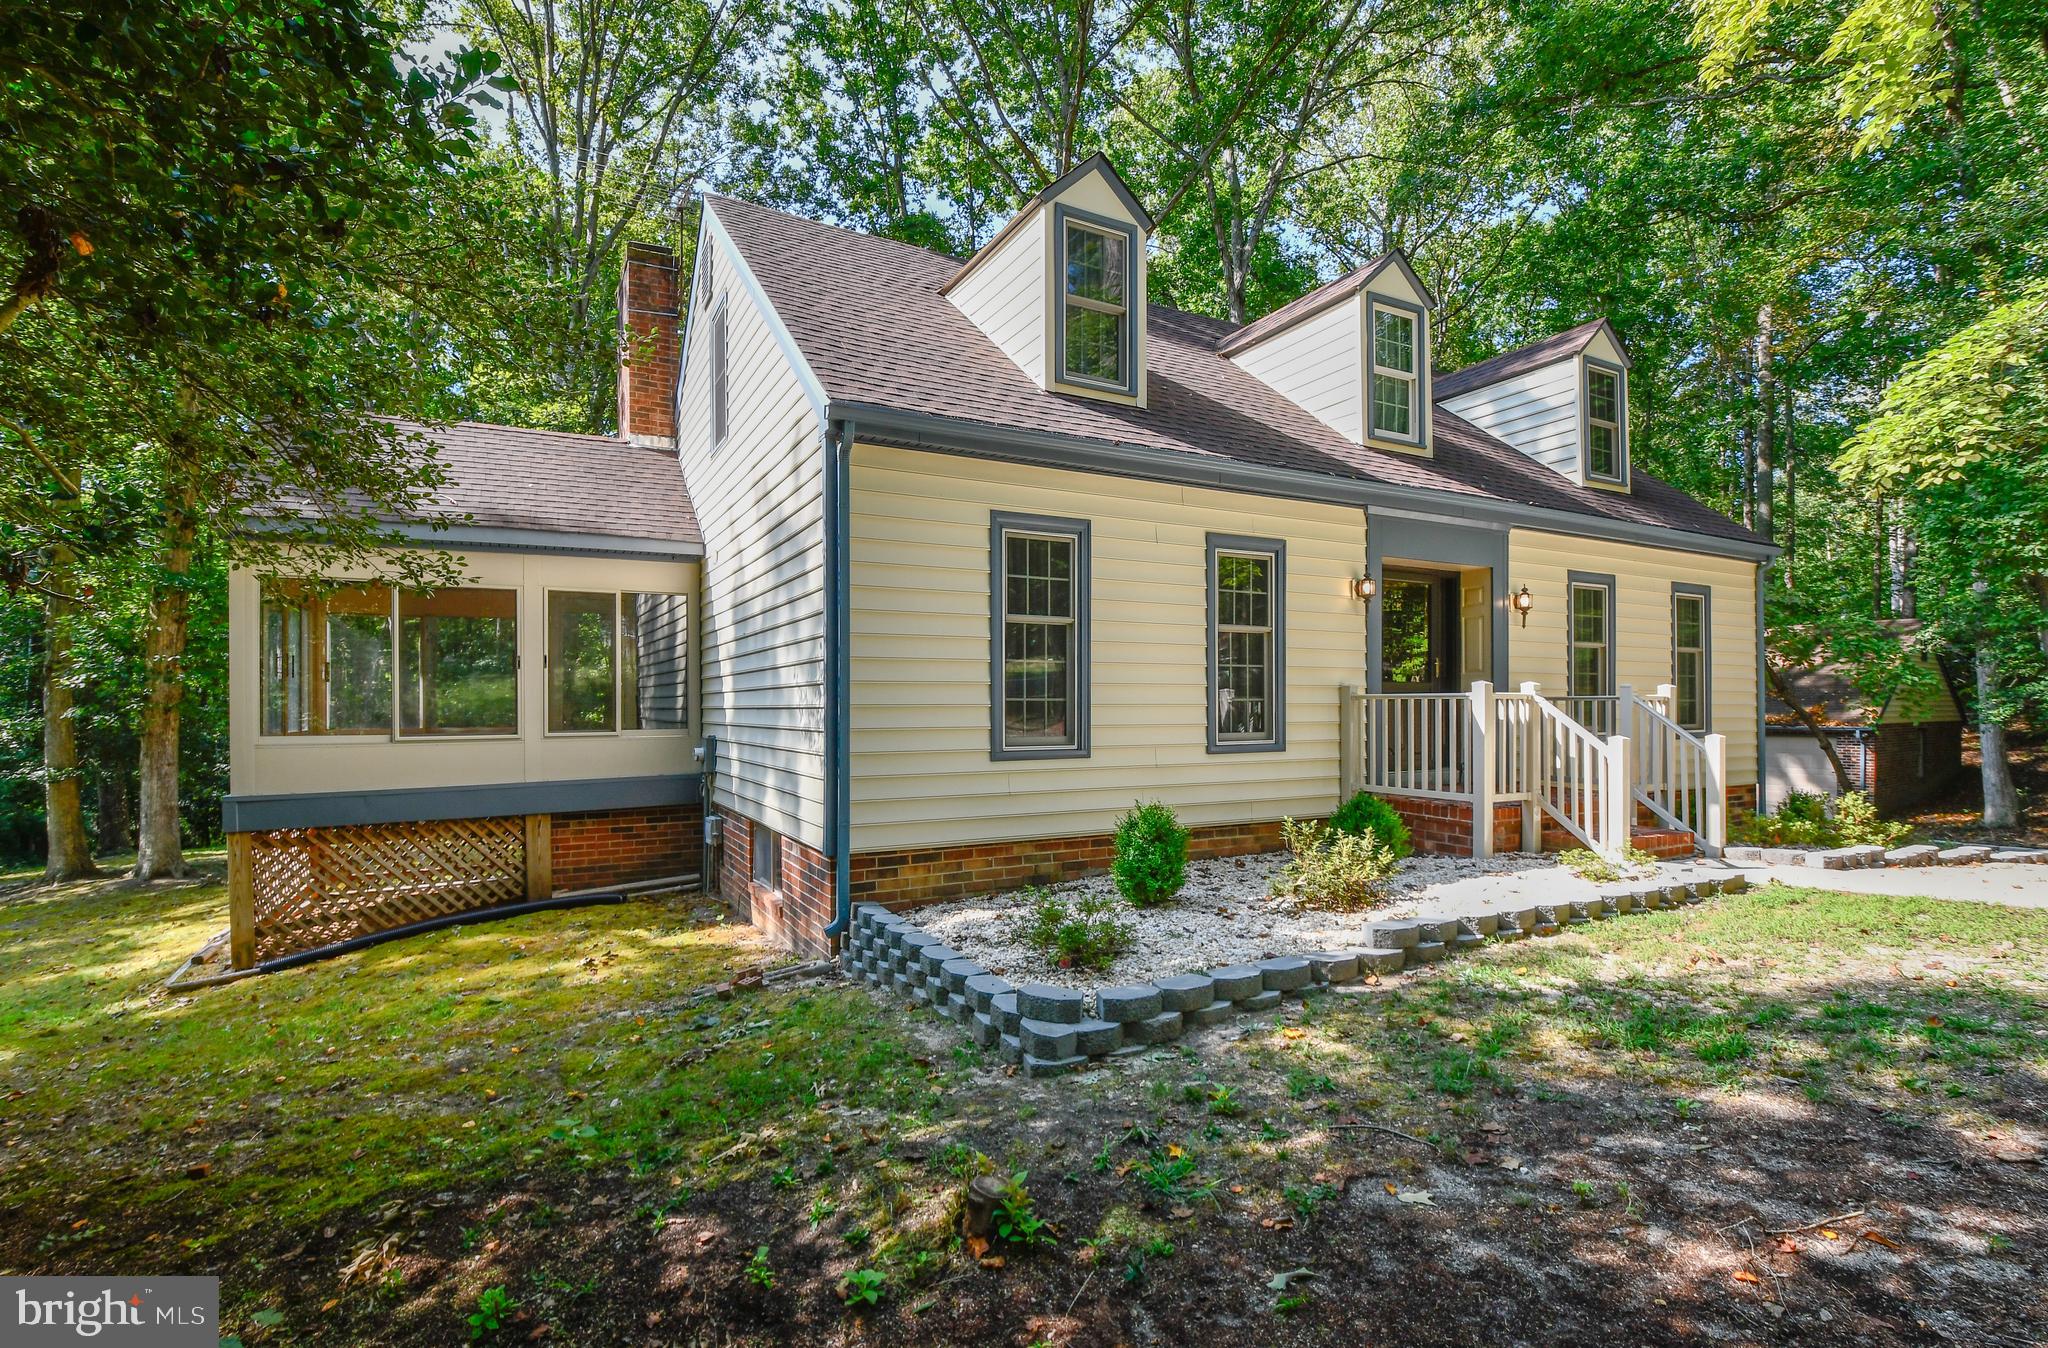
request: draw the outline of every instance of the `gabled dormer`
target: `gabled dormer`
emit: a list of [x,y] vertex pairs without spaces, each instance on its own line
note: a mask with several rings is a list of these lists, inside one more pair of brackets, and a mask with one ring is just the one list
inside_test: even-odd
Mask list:
[[1218,345],[1220,352],[1355,443],[1427,457],[1432,451],[1430,343],[1427,315],[1437,303],[1398,249],[1236,331]]
[[1146,243],[1154,223],[1105,156],[1097,153],[1036,195],[940,290],[1042,389],[1140,406],[1145,403],[1146,297]]
[[1436,400],[1449,411],[1581,485],[1616,491],[1630,490],[1627,383],[1631,361],[1612,326],[1601,318],[1436,379]]

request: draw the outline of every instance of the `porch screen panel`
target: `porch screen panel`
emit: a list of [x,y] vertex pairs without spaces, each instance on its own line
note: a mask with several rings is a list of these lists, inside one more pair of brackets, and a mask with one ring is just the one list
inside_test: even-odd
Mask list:
[[687,601],[683,595],[628,593],[621,596],[620,643],[623,730],[680,730],[688,725],[688,690]]
[[391,600],[388,586],[360,585],[324,590],[302,581],[278,581],[264,587],[259,624],[262,632],[261,733],[268,735],[343,735],[388,734],[391,726],[392,677]]
[[402,592],[399,597],[400,667],[400,735],[407,737],[446,735],[517,735],[517,594],[513,590],[462,587],[423,592]]
[[600,733],[618,729],[615,652],[618,598],[617,593],[550,591],[547,601],[547,712],[549,733]]

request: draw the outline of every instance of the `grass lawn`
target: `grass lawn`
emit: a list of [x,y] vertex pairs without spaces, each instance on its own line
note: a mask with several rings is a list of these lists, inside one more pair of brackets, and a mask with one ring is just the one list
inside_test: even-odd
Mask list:
[[[1267,1343],[2031,1342],[2048,1313],[2039,1278],[2048,1201],[2040,1160],[2048,1062],[2048,913],[1774,888],[1693,909],[1600,923],[1549,941],[1496,945],[1418,977],[1329,992],[1107,1071],[1041,1084],[1009,1075],[940,1022],[831,979],[692,996],[776,955],[688,897],[553,913],[440,933],[176,998],[160,983],[224,921],[218,882],[140,891],[106,884],[0,891],[0,1270],[221,1273],[225,1329],[247,1343],[459,1343],[482,1306],[511,1301],[492,1342],[1210,1343],[1220,1334]],[[1015,1173],[1011,1227],[1046,1239],[970,1250],[953,1221],[967,1177]]]

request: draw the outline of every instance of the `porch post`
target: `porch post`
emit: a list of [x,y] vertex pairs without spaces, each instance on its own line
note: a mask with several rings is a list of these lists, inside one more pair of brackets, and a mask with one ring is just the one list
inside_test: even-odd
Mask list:
[[1633,801],[1632,768],[1630,757],[1630,740],[1626,735],[1617,734],[1606,737],[1608,779],[1603,785],[1601,807],[1605,821],[1605,840],[1609,853],[1617,855],[1632,842]]
[[227,834],[229,915],[230,919],[230,966],[237,970],[253,968],[255,961],[253,839],[246,831]]
[[1496,720],[1495,690],[1491,682],[1482,680],[1472,683],[1469,702],[1472,723],[1467,773],[1472,815],[1472,856],[1481,858],[1493,855],[1493,807],[1495,788],[1495,772],[1493,732]]
[[1727,840],[1727,768],[1726,735],[1711,732],[1704,739],[1708,767],[1709,787],[1702,809],[1704,836],[1698,840],[1706,854],[1713,857],[1720,856]]
[[1339,686],[1339,806],[1363,787],[1362,699],[1365,691],[1358,685],[1349,683]]
[[[1524,784],[1529,793],[1521,803],[1522,829],[1521,851],[1542,854],[1542,813],[1539,801],[1548,798],[1548,763],[1541,751],[1543,741],[1540,726],[1541,716],[1532,705],[1526,718],[1527,738],[1524,761]],[[1518,687],[1525,696],[1540,696],[1540,684],[1534,681],[1523,681]]]

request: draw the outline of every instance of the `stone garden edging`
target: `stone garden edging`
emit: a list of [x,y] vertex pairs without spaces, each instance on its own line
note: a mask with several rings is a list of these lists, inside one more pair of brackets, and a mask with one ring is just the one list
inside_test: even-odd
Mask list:
[[1058,1076],[1095,1060],[1129,1057],[1235,1014],[1267,1010],[1312,987],[1350,983],[1366,975],[1395,974],[1497,938],[1513,940],[1554,934],[1569,926],[1626,914],[1698,904],[1713,893],[1743,891],[1748,883],[1740,874],[1665,885],[1647,885],[1586,899],[1451,916],[1391,919],[1369,925],[1370,947],[1288,956],[1086,991],[1040,983],[1016,985],[951,949],[907,918],[874,903],[858,904],[841,964],[848,973],[953,1018],[983,1048],[994,1049],[1030,1077]]
[[1722,861],[1737,865],[1802,866],[1830,870],[1939,865],[1964,865],[1988,862],[2008,864],[2048,864],[2048,849],[1995,848],[1988,845],[1968,845],[1945,848],[1927,843],[1888,849],[1875,844],[1825,849],[1781,847],[1730,846],[1723,849]]

